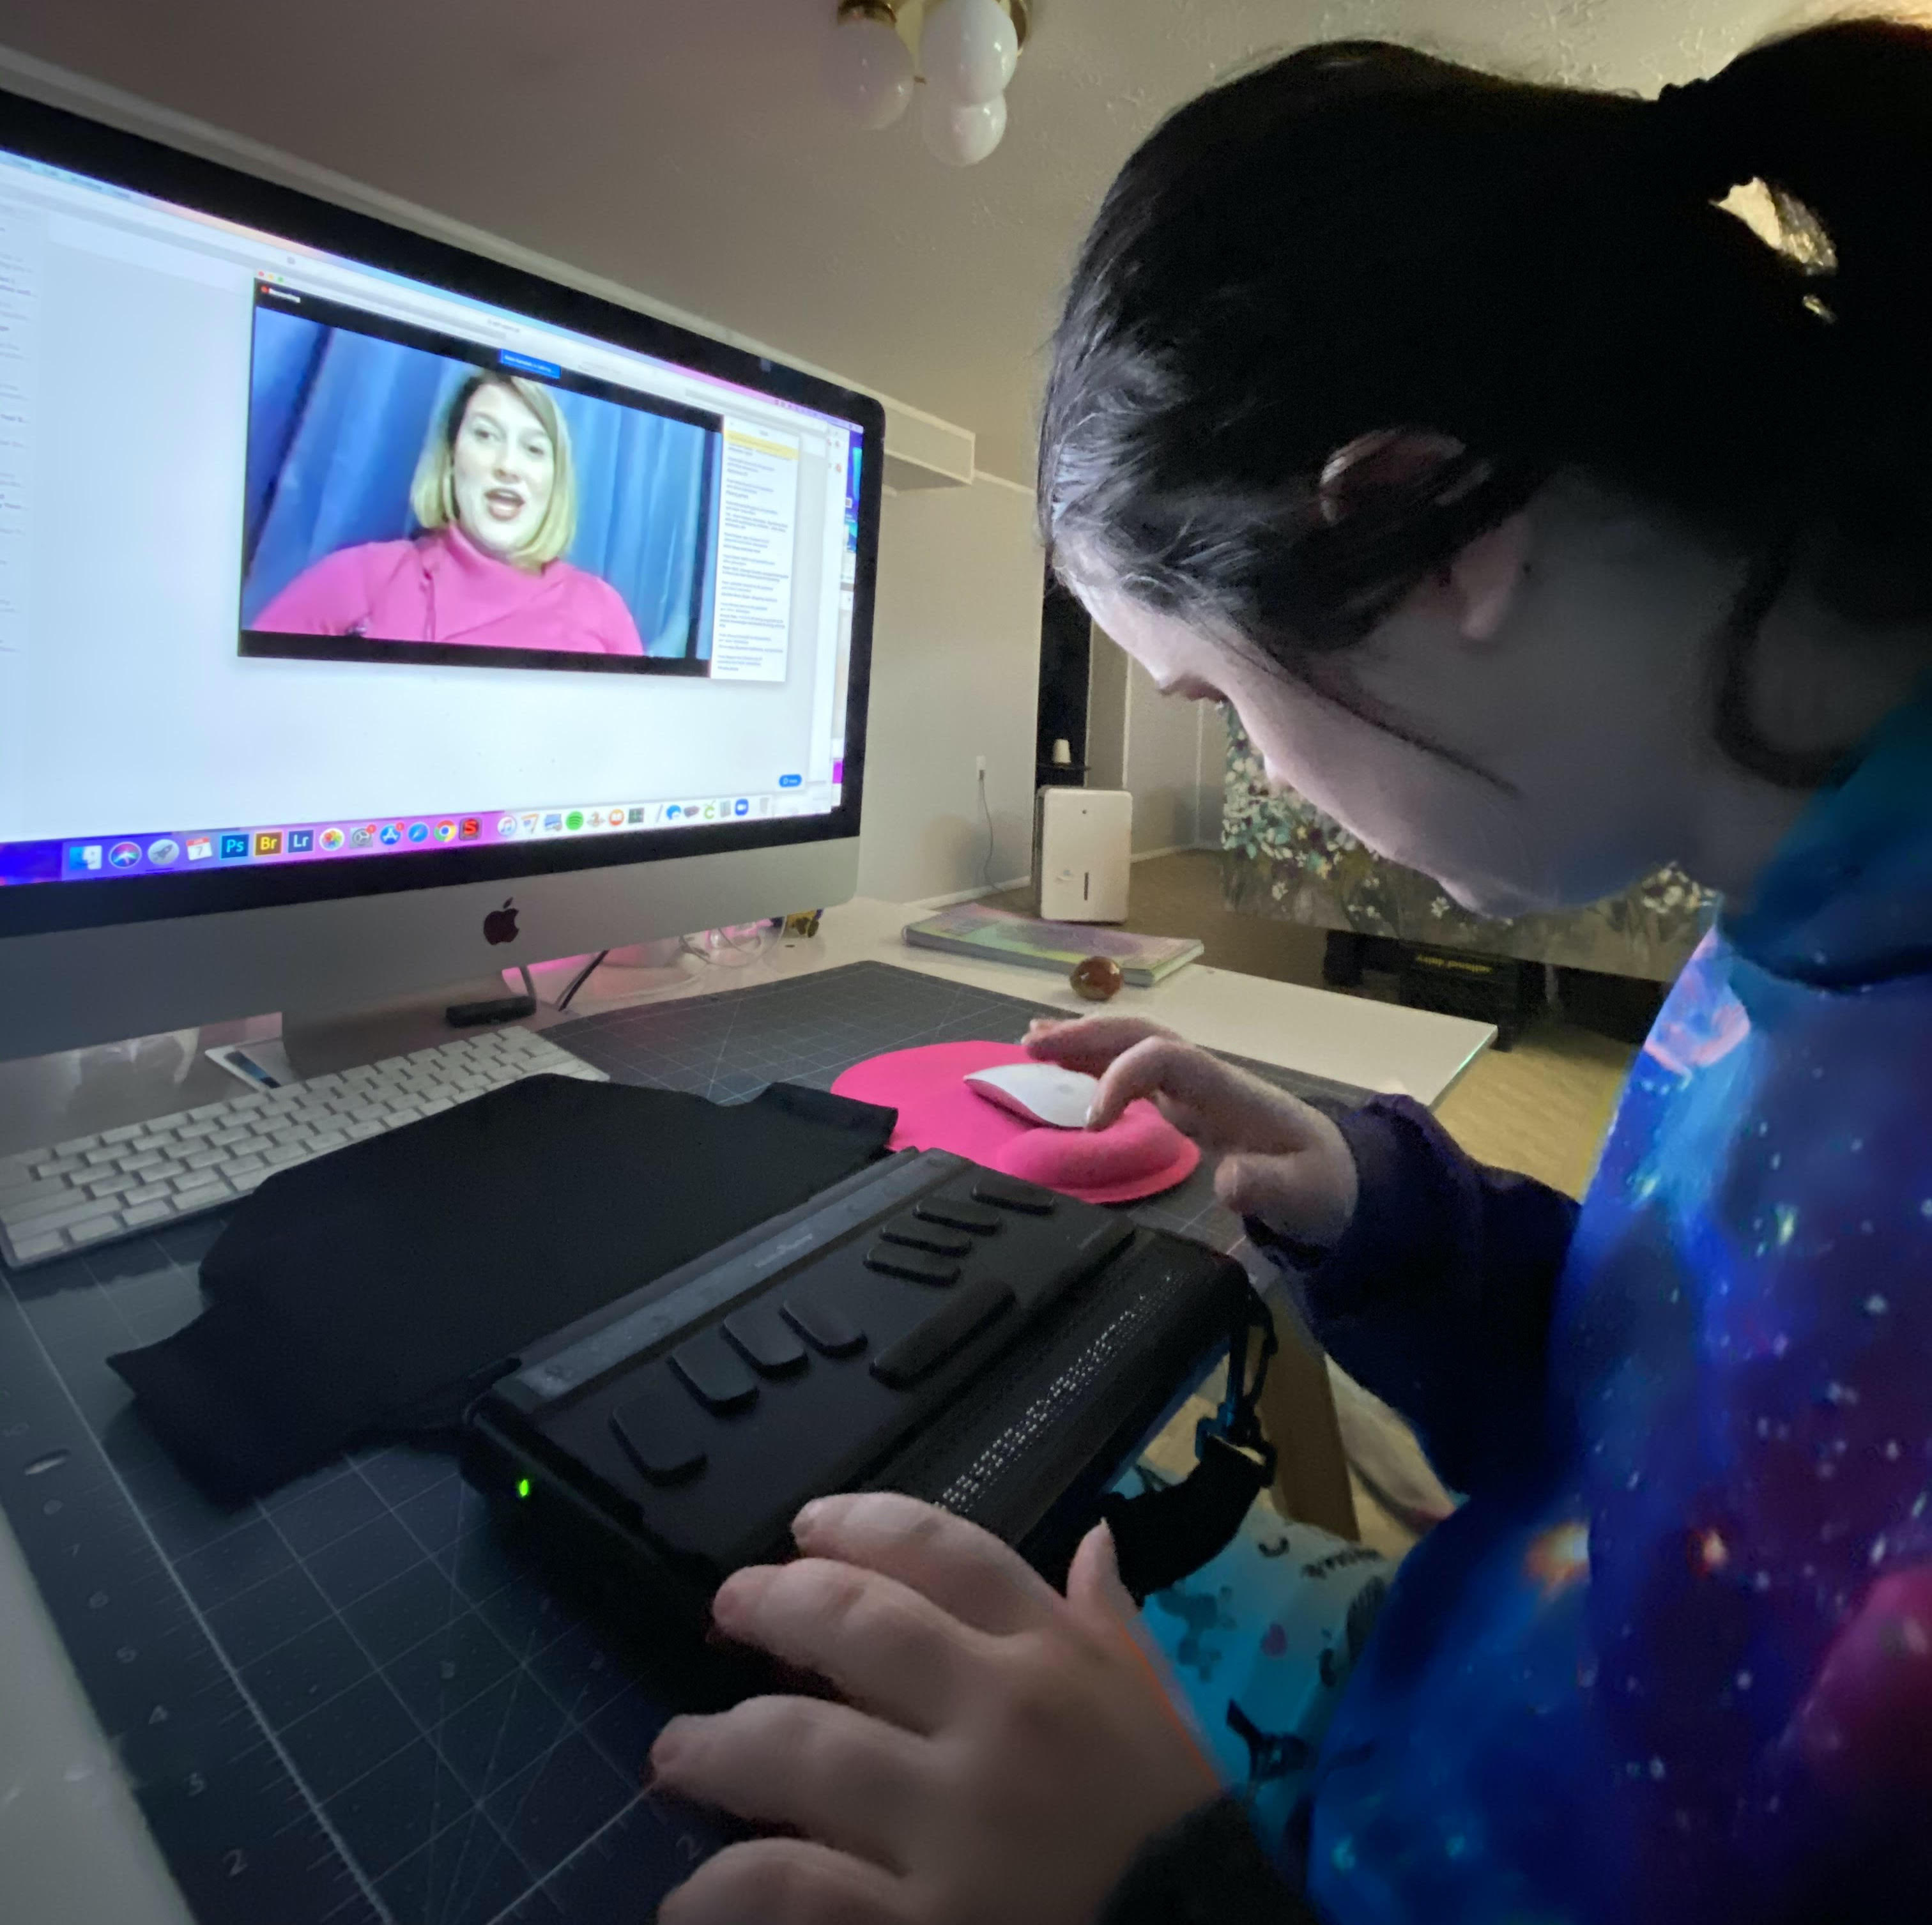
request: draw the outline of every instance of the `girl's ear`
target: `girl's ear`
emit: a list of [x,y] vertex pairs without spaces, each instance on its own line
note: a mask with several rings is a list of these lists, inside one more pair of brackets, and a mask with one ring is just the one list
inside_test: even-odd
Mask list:
[[[1498,526],[1474,538],[1416,593],[1434,613],[1448,614],[1466,640],[1484,643],[1496,636],[1510,612],[1531,553],[1531,531],[1527,512],[1520,512]],[[1320,512],[1331,526],[1345,518],[1354,502],[1382,488],[1414,489],[1439,471],[1444,472],[1466,452],[1461,441],[1433,430],[1402,428],[1378,430],[1358,436],[1331,455],[1321,472],[1318,493]]]
[[1500,631],[1516,603],[1533,547],[1530,520],[1526,512],[1520,512],[1467,544],[1448,564],[1447,584],[1458,630],[1466,640],[1475,643],[1489,643]]

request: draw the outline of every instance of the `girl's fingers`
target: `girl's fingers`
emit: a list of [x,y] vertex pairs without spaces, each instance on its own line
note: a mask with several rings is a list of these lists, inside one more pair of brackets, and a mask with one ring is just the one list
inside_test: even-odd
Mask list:
[[1113,1061],[1103,1074],[1089,1115],[1090,1128],[1109,1125],[1136,1098],[1162,1096],[1191,1115],[1194,1132],[1217,1143],[1274,1153],[1299,1149],[1310,1139],[1306,1107],[1286,1093],[1244,1075],[1197,1047],[1168,1036],[1137,1042]]
[[904,1837],[927,1792],[919,1782],[927,1747],[909,1733],[850,1707],[815,1699],[772,1696],[750,1699],[719,1714],[674,1718],[659,1735],[651,1754],[654,1786],[730,1813],[752,1824],[794,1831],[878,1865],[897,1870],[892,1841]]
[[662,1925],[906,1925],[902,1882],[880,1867],[808,1840],[772,1838],[734,1844],[706,1861],[686,1883],[662,1901],[655,1915]]
[[968,1627],[994,1636],[1010,1635],[1047,1622],[1060,1603],[1058,1594],[1018,1555],[992,1534],[938,1507],[902,1495],[879,1492],[825,1498],[806,1506],[794,1523],[794,1537],[806,1557],[842,1561],[906,1585]]
[[1063,1021],[1036,1018],[1024,1039],[1024,1046],[1033,1057],[1089,1074],[1098,1075],[1122,1052],[1145,1039],[1172,1035],[1160,1026],[1137,1016],[1121,1015],[1096,1016]]
[[765,1651],[791,1667],[825,1678],[850,1701],[913,1732],[934,1729],[954,1708],[968,1648],[979,1635],[908,1585],[850,1563],[808,1555],[782,1567],[747,1567],[729,1577],[712,1602],[713,1624],[728,1639]]

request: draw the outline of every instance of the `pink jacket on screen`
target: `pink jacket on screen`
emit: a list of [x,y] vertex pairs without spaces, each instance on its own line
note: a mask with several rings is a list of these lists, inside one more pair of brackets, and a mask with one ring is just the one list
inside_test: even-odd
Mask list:
[[626,655],[644,655],[644,647],[623,598],[602,579],[558,559],[534,573],[489,555],[454,527],[416,538],[368,543],[337,551],[311,565],[274,597],[255,619],[252,627],[271,632],[358,636],[370,640]]

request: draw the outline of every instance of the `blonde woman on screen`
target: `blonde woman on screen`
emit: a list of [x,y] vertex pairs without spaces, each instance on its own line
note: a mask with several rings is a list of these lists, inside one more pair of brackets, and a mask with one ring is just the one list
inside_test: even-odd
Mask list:
[[354,636],[372,640],[640,656],[644,648],[624,600],[608,583],[562,559],[576,534],[577,495],[568,431],[550,392],[538,382],[480,370],[464,380],[430,431],[410,490],[411,508],[422,532],[412,539],[365,543],[340,550],[312,565],[271,601],[252,625],[272,632]]

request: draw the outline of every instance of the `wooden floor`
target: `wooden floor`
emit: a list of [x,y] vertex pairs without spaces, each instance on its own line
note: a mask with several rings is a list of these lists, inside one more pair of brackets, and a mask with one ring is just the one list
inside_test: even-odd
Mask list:
[[[1538,1020],[1508,1052],[1486,1051],[1438,1105],[1436,1114],[1462,1147],[1478,1160],[1520,1171],[1576,1196],[1588,1183],[1634,1051],[1550,1013]],[[1195,936],[1204,943],[1204,961],[1215,967],[1321,988],[1324,934],[1289,923],[1231,913],[1222,905],[1218,853],[1200,850],[1154,858],[1134,865],[1128,926],[1139,933]],[[1412,1502],[1439,1498],[1440,1494],[1404,1426],[1366,1393],[1335,1371],[1338,1407],[1352,1459],[1368,1468],[1378,1485]],[[1414,1540],[1357,1480],[1355,1498],[1364,1540],[1396,1556]],[[1159,1454],[1179,1469],[1192,1459],[1192,1406],[1164,1437]],[[1393,1000],[1394,982],[1370,975],[1358,994]],[[1023,892],[996,898],[1004,906],[1030,909]]]

